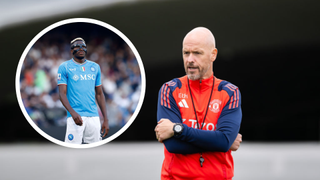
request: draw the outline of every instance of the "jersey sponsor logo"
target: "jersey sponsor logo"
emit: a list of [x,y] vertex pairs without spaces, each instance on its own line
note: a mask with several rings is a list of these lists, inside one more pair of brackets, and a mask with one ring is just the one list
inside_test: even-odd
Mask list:
[[81,71],[85,72],[83,71],[85,71],[85,67],[81,67],[81,69],[80,67]]
[[76,68],[69,68],[70,71],[76,71]]
[[183,99],[178,103],[180,107],[186,108],[190,108],[189,107],[185,99]]
[[95,75],[93,74],[87,74],[83,75],[80,75],[80,80],[95,80]]
[[93,66],[89,69],[93,72],[95,71],[95,68]]
[[75,75],[71,78],[73,78],[73,80],[78,81],[79,80],[79,76]]
[[[184,123],[185,124],[189,125],[190,124],[192,128],[197,129],[198,129],[197,120],[191,119],[182,119],[182,120]],[[203,125],[203,129],[202,127],[203,130],[214,131],[215,129],[215,125],[212,123],[201,123],[200,127],[201,126]]]
[[188,98],[188,95],[183,93],[179,93],[178,96],[180,98]]
[[211,101],[209,105],[209,109],[213,112],[216,113],[220,112],[221,101],[219,99],[215,99]]
[[96,76],[93,74],[87,74],[83,75],[80,75],[80,77],[77,75],[75,75],[71,78],[76,81],[81,80],[95,80]]
[[69,134],[68,137],[68,138],[71,142],[74,138],[73,134]]
[[60,80],[61,80],[61,73],[58,73],[58,75],[57,79]]

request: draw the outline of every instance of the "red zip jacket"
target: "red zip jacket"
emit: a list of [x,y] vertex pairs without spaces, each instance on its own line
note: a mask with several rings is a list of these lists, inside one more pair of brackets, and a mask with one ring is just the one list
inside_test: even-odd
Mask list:
[[[233,158],[229,149],[234,141],[239,131],[242,116],[241,107],[241,96],[238,87],[226,81],[220,80],[212,75],[210,78],[202,80],[188,80],[187,76],[175,79],[164,84],[159,91],[157,118],[158,122],[162,118],[166,118],[175,123],[183,123],[184,127],[183,133],[179,136],[175,136],[164,141],[165,146],[164,151],[165,158],[162,165],[161,176],[162,180],[172,179],[179,180],[203,180],[212,179],[219,180],[232,179],[234,170],[233,163]],[[204,159],[203,166],[201,167],[199,158],[201,154]],[[194,111],[194,106],[198,115],[196,117]],[[197,119],[199,126],[204,126],[201,130],[197,124]],[[189,85],[192,93],[192,99],[189,89]],[[205,122],[202,121],[206,115]],[[209,102],[210,93],[211,97]]]

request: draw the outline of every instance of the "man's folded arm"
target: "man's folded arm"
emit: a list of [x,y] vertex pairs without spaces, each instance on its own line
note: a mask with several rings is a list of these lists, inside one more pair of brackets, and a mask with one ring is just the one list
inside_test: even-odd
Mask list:
[[207,151],[214,151],[227,152],[235,140],[239,131],[242,117],[241,104],[241,95],[239,90],[236,86],[229,84],[226,82],[222,84],[221,89],[227,92],[229,96],[228,102],[226,104],[223,108],[219,117],[217,121],[217,126],[215,131],[209,131],[191,128],[184,125],[184,130],[177,138],[181,140],[192,144]]
[[[161,89],[160,88],[158,100],[157,115],[157,119],[158,123],[162,118],[164,118],[168,119],[174,123],[182,123],[182,120],[180,112],[173,97],[171,91],[170,93],[169,100],[163,98],[166,97],[160,94],[163,93],[163,88],[167,88],[165,83]],[[167,150],[171,153],[185,154],[189,154],[203,152],[205,151],[203,149],[189,143],[173,137],[163,141],[164,144]],[[170,102],[170,107],[169,105]]]
[[198,129],[191,128],[184,124],[184,129],[181,135],[175,138],[204,149],[206,151],[212,151],[227,152],[230,148],[236,138],[239,131],[241,120],[242,113],[240,108],[236,108],[238,109],[234,109],[222,112],[218,120],[217,127],[216,131],[210,131]]

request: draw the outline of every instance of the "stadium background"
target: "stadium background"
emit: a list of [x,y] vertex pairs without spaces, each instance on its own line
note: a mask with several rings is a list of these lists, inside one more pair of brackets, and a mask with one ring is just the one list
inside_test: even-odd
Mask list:
[[[147,82],[145,99],[141,111],[132,125],[113,142],[117,143],[137,141],[154,142],[154,127],[156,123],[156,104],[158,91],[162,84],[170,79],[184,75],[184,71],[181,57],[181,42],[185,34],[196,26],[205,26],[212,30],[216,38],[218,51],[218,57],[214,65],[214,71],[216,76],[234,83],[240,88],[242,95],[243,120],[240,131],[243,135],[244,142],[243,147],[238,153],[250,159],[243,159],[246,161],[273,166],[265,161],[256,162],[252,159],[263,156],[263,152],[277,154],[276,171],[272,179],[283,179],[291,175],[293,179],[318,179],[320,175],[314,168],[320,166],[319,148],[320,132],[318,81],[320,77],[317,64],[320,42],[318,17],[320,17],[319,2],[310,0],[303,1],[299,0],[265,1],[253,2],[248,0],[240,2],[200,1],[190,1],[136,1],[124,2],[108,6],[102,6],[77,12],[71,12],[44,18],[39,14],[38,19],[5,27],[0,30],[0,47],[2,54],[1,86],[0,106],[3,117],[3,128],[0,132],[0,142],[5,143],[38,142],[47,143],[48,141],[37,133],[25,119],[16,101],[15,88],[15,75],[18,62],[25,47],[36,34],[48,26],[58,21],[69,18],[80,17],[92,18],[103,21],[117,28],[129,38],[138,50],[144,64]],[[245,174],[243,179],[264,179],[258,174],[249,176]],[[296,165],[288,172],[281,174],[281,168]],[[240,153],[257,152],[253,150],[262,151],[256,156],[246,155]],[[300,169],[311,162],[312,168],[307,169]],[[289,142],[293,144],[286,146],[282,145]],[[266,169],[264,177],[269,175]],[[293,176],[300,171],[300,176]],[[279,145],[273,144],[280,141]]]

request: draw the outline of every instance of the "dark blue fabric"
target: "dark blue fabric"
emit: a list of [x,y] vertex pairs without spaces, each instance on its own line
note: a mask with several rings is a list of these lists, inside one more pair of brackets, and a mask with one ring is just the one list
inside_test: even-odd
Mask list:
[[[170,104],[171,108],[166,107],[161,105],[161,92],[162,86],[159,92],[158,104],[157,117],[157,121],[159,122],[161,118],[166,118],[170,120],[175,123],[182,123],[182,120],[180,112],[178,107],[172,95],[172,91],[170,90],[169,96]],[[184,141],[183,141],[173,137],[168,139],[163,142],[165,145],[168,151],[172,153],[186,154],[190,154],[200,152],[204,152],[204,150]],[[163,87],[167,86],[164,83]]]

